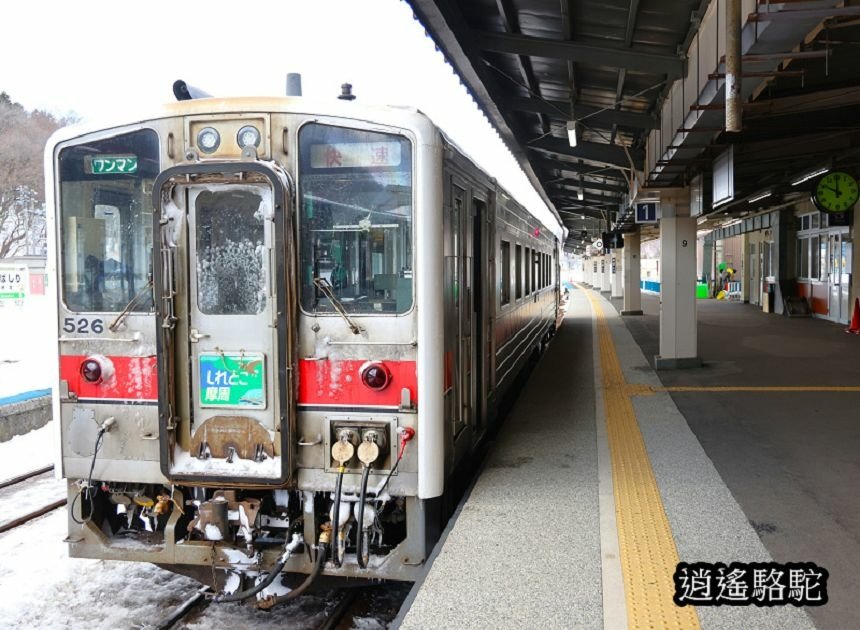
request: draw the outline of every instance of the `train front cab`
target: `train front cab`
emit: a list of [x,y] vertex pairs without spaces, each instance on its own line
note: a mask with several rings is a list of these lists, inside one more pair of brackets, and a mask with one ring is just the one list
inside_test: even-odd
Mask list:
[[[89,327],[87,336],[60,335],[61,385],[56,407],[61,423],[64,476],[70,479],[70,551],[73,556],[150,561],[208,580],[208,567],[270,566],[297,526],[310,546],[332,515],[330,499],[338,471],[343,468],[342,505],[355,506],[364,464],[356,455],[339,462],[334,455],[336,445],[375,437],[379,450],[367,484],[388,497],[370,508],[373,551],[367,570],[347,554],[337,574],[412,579],[438,533],[438,504],[444,477],[441,406],[442,357],[432,339],[441,339],[441,259],[432,244],[441,241],[441,227],[434,214],[413,209],[439,207],[437,132],[428,122],[409,131],[371,132],[355,121],[331,119],[325,126],[288,113],[259,116],[263,140],[258,150],[228,159],[200,159],[201,129],[241,125],[241,117],[220,116],[156,120],[144,127],[103,132],[61,143],[50,154],[51,173],[57,160],[56,208],[50,208],[58,233],[55,259],[60,289],[58,326]],[[350,179],[377,197],[388,195],[376,209],[341,198],[326,198],[325,183],[350,189]],[[107,160],[136,159],[132,172],[102,175]],[[292,556],[286,570],[309,572],[314,562],[305,554]],[[385,375],[385,386],[364,387],[369,365]],[[363,154],[384,162],[376,170],[347,162]],[[368,153],[375,143],[397,153],[397,159]],[[151,264],[154,304],[148,304],[147,271]],[[419,431],[404,454],[404,431]],[[297,135],[304,147],[278,145]],[[271,154],[298,156],[277,165]],[[413,246],[418,232],[426,236],[428,246]],[[113,228],[104,215],[116,211]],[[108,287],[117,294],[107,305]],[[187,148],[178,159],[175,144]],[[92,489],[81,492],[91,474]],[[339,520],[355,523],[355,513]]]

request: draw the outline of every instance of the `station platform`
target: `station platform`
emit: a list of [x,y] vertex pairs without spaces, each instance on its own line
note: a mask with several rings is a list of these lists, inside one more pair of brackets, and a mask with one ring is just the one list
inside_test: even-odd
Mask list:
[[[860,517],[859,508],[860,384],[857,379],[860,340],[823,321],[784,319],[739,304],[699,304],[699,348],[706,365],[699,369],[654,372],[652,363],[658,341],[657,300],[643,296],[644,317],[622,318],[611,302],[589,288],[572,290],[567,317],[502,427],[479,476],[436,549],[422,581],[416,584],[395,624],[403,628],[860,628],[855,596],[860,590]],[[812,562],[829,571],[827,605],[675,606],[673,576],[679,561],[718,563]]]

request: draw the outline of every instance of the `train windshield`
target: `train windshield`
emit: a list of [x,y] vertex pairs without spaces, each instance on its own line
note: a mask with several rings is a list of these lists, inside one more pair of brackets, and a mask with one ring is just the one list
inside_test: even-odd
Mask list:
[[124,310],[149,311],[153,308],[150,286],[152,239],[152,213],[151,194],[153,182],[159,171],[158,136],[153,130],[141,130],[111,138],[87,142],[61,150],[59,157],[60,197],[59,213],[62,238],[61,264],[63,296],[68,309],[78,312],[115,312]]
[[412,307],[412,156],[410,141],[402,136],[319,124],[306,124],[299,133],[300,173],[299,182],[301,298],[303,310],[316,313],[336,313],[335,301],[348,313],[404,313]]

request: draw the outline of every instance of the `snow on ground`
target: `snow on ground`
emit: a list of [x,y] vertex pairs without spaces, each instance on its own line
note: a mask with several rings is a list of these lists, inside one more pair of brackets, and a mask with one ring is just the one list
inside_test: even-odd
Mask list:
[[0,505],[4,506],[0,512],[0,523],[5,523],[19,517],[37,510],[66,497],[66,481],[55,479],[52,473],[45,474],[22,483],[0,490]]
[[50,300],[44,296],[28,296],[24,305],[7,304],[0,308],[0,361],[0,397],[51,387],[56,379],[54,372],[55,356],[57,349],[56,333],[53,329],[53,315]]
[[0,480],[8,479],[55,463],[56,450],[55,443],[56,437],[53,420],[43,427],[29,433],[14,437],[9,441],[0,443]]
[[61,509],[0,536],[0,616],[4,628],[28,628],[108,629],[141,627],[148,623],[155,623],[174,606],[194,592],[197,586],[194,581],[175,575],[151,565],[68,558],[67,545],[63,541],[66,535],[66,511]]
[[[153,626],[198,589],[199,583],[149,564],[68,558],[66,542],[66,511],[61,509],[0,536],[0,626],[4,629],[30,629],[109,630]],[[301,597],[295,602],[267,611],[236,604],[213,604],[190,616],[176,627],[197,630],[211,630],[225,628],[287,628],[293,630],[316,628],[322,622],[325,613],[336,605],[339,597],[327,591]],[[364,620],[362,628],[383,628],[384,624],[373,625],[373,620]]]

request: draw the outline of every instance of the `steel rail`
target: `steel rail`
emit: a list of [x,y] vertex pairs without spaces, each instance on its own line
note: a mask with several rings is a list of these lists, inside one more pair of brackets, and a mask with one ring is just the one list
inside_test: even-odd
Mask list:
[[206,595],[212,592],[211,587],[205,586],[199,589],[195,594],[175,608],[170,614],[153,627],[156,630],[168,630],[172,627],[185,616],[199,605],[205,599]]
[[50,472],[54,471],[54,465],[49,465],[49,466],[28,472],[23,474],[0,482],[0,489],[8,487],[22,482],[33,477]]
[[27,522],[52,511],[67,504],[67,499],[63,498],[48,505],[4,523],[0,524],[0,533],[4,533],[17,527]]

